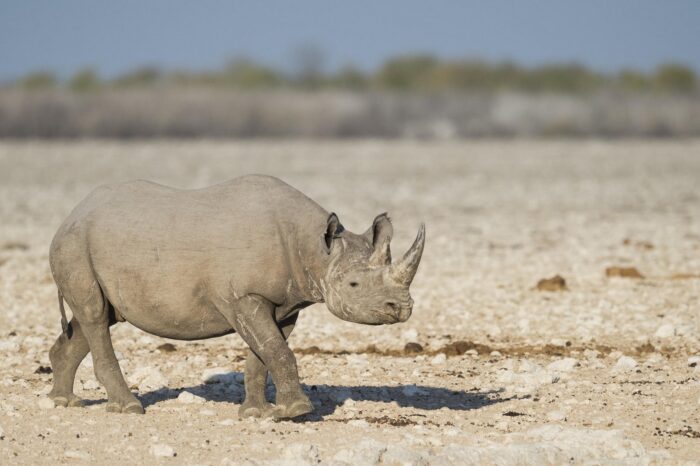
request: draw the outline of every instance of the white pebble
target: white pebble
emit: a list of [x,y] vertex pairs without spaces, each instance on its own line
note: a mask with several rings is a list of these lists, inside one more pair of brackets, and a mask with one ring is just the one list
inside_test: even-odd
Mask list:
[[700,355],[696,355],[694,356],[690,356],[687,361],[689,366],[692,366],[694,363],[695,365],[696,366],[700,366]]
[[180,403],[191,404],[203,404],[206,400],[203,398],[186,391],[182,391],[177,399]]
[[64,453],[64,457],[72,459],[90,460],[90,455],[87,453],[82,451],[76,450],[66,450]]
[[430,362],[432,365],[436,365],[443,364],[446,360],[447,359],[445,354],[444,353],[440,353],[434,357]]
[[15,353],[20,350],[20,346],[17,342],[11,341],[0,341],[0,351],[11,353]]
[[149,451],[153,456],[160,457],[175,457],[176,453],[174,449],[168,445],[164,444],[155,444],[150,447]]
[[39,400],[37,404],[39,408],[46,410],[50,409],[54,409],[55,405],[54,401],[49,398],[45,397]]
[[320,457],[318,447],[312,444],[298,443],[294,443],[285,448],[282,453],[285,460],[293,460],[297,464],[316,464],[320,462]]
[[215,367],[213,368],[209,368],[204,370],[202,374],[201,382],[207,384],[215,384],[219,383],[228,384],[237,383],[237,373],[230,369],[224,368]]
[[671,324],[665,324],[660,326],[657,330],[654,335],[654,337],[659,338],[668,338],[674,336],[675,332],[675,327]]
[[555,410],[557,411],[552,411],[547,414],[547,420],[554,422],[558,422],[566,420],[566,414],[565,412],[560,410]]
[[629,371],[634,370],[637,366],[637,361],[632,358],[628,356],[621,356],[613,368],[614,371]]
[[199,414],[205,416],[213,416],[217,413],[215,411],[207,409],[204,409],[199,411]]
[[228,418],[229,419],[225,419],[219,422],[218,424],[224,426],[230,426],[235,424],[236,422],[235,420]]
[[362,419],[356,419],[348,422],[348,425],[360,428],[365,429],[369,428],[369,424],[366,420]]
[[137,369],[130,375],[129,379],[132,386],[136,386],[140,392],[145,392],[167,387],[168,381],[160,371],[156,367],[142,366]]
[[4,429],[3,431],[2,426],[0,426],[0,440],[4,439]]
[[568,372],[572,371],[575,367],[579,366],[579,362],[574,358],[565,358],[558,360],[551,363],[546,368],[551,371],[562,372]]

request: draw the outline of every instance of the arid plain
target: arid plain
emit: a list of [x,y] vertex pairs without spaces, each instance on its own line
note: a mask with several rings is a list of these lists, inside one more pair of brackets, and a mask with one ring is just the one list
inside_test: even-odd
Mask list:
[[[700,457],[700,141],[513,141],[462,142],[298,141],[260,142],[0,142],[0,463],[207,464],[694,464]],[[75,204],[99,184],[141,177],[185,189],[202,187],[248,173],[277,175],[338,215],[347,229],[362,233],[378,213],[388,211],[394,222],[394,255],[406,250],[423,220],[428,230],[424,257],[412,288],[415,310],[408,323],[370,328],[340,321],[319,304],[304,310],[289,341],[297,356],[302,380],[317,412],[299,421],[239,420],[236,414],[242,400],[243,343],[237,335],[196,342],[167,341],[121,323],[111,329],[124,375],[147,409],[145,416],[105,413],[106,395],[94,376],[89,357],[77,372],[76,393],[89,401],[86,408],[57,408],[46,397],[52,383],[47,352],[60,331],[60,318],[47,253],[53,233]],[[538,287],[538,281],[558,275],[565,280]]]

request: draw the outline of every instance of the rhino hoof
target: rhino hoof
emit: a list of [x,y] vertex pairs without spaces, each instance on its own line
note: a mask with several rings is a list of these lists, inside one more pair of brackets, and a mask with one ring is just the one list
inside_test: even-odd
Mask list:
[[106,406],[106,411],[112,413],[121,413],[122,408],[120,403],[114,402],[108,402]]
[[313,412],[313,405],[307,400],[303,400],[292,403],[290,406],[277,406],[276,410],[273,413],[273,417],[280,419],[286,419],[298,417]]
[[138,402],[134,402],[127,404],[122,410],[123,413],[136,414],[142,414],[146,413],[142,405]]
[[274,406],[270,403],[250,404],[244,403],[239,409],[238,414],[240,419],[249,418],[253,418],[270,417],[273,410],[274,410]]
[[139,402],[133,402],[123,405],[117,402],[109,402],[106,406],[106,412],[117,413],[140,414],[144,414],[144,410],[142,406]]
[[54,401],[55,406],[60,407],[84,407],[84,401],[80,398],[74,395],[70,395],[69,397],[61,396],[57,396],[49,397]]

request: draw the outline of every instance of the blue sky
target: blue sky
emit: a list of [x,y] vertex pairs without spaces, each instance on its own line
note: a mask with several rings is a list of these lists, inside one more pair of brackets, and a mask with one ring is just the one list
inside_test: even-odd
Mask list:
[[143,65],[200,70],[218,68],[232,57],[247,56],[286,70],[294,66],[294,51],[304,44],[315,44],[323,50],[329,70],[350,62],[370,70],[389,56],[423,51],[447,58],[476,57],[494,61],[511,60],[528,66],[553,62],[578,62],[606,72],[628,67],[648,70],[665,61],[683,62],[700,71],[700,0],[535,0],[433,1],[356,0],[352,1],[310,0],[285,1],[133,0],[2,0],[0,7],[0,80],[12,79],[38,69],[54,71],[65,78],[82,67],[93,66],[104,76],[111,77]]

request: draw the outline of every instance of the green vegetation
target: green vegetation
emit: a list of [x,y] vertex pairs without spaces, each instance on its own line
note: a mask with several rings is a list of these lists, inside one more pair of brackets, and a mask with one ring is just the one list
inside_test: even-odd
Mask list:
[[76,73],[68,82],[68,87],[72,90],[78,92],[85,92],[94,91],[100,88],[102,85],[100,78],[93,69],[87,68]]
[[697,89],[697,78],[694,72],[687,67],[679,64],[667,64],[658,68],[654,76],[654,83],[659,89],[674,92],[689,92]]
[[287,88],[312,90],[335,89],[356,91],[369,90],[384,90],[400,92],[418,92],[469,91],[490,92],[507,90],[531,93],[553,92],[571,94],[584,94],[599,90],[608,89],[626,92],[669,93],[689,94],[700,90],[700,81],[692,69],[681,64],[672,63],[662,65],[649,73],[628,69],[612,74],[597,72],[578,64],[555,64],[529,68],[512,63],[493,63],[477,60],[444,60],[428,55],[407,55],[390,59],[376,70],[368,72],[349,65],[332,72],[324,72],[323,56],[317,48],[307,47],[297,51],[293,73],[286,73],[245,58],[234,60],[220,70],[205,72],[191,72],[185,71],[165,72],[153,67],[140,68],[111,80],[104,80],[92,69],[81,70],[66,82],[60,82],[49,72],[32,73],[15,82],[15,86],[31,90],[64,86],[76,92],[88,92],[108,88],[167,86],[190,86],[247,89]]
[[115,86],[128,88],[137,87],[148,87],[157,83],[162,78],[160,70],[154,67],[143,67],[123,75],[116,79],[113,83]]
[[42,71],[33,73],[27,75],[17,82],[18,86],[24,89],[31,90],[48,89],[53,88],[57,85],[58,81],[54,75],[49,72]]

